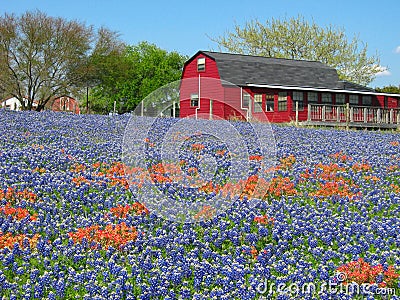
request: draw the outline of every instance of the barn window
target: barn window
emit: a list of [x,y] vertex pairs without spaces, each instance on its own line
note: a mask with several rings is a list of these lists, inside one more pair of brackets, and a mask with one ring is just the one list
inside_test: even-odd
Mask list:
[[321,101],[322,103],[331,104],[332,102],[332,94],[328,93],[322,93],[321,97]]
[[336,94],[335,97],[335,103],[338,105],[345,104],[345,95],[343,94]]
[[198,58],[197,63],[197,71],[205,71],[205,58]]
[[246,94],[243,94],[242,105],[242,107],[247,108],[249,107],[250,99],[251,99],[249,94],[248,93],[244,93]]
[[369,95],[363,95],[362,98],[362,105],[369,106],[373,105],[372,104],[372,97]]
[[278,97],[278,111],[287,111],[287,92],[279,92]]
[[190,106],[193,107],[198,107],[199,103],[199,98],[198,94],[192,94],[191,97]]
[[266,94],[266,111],[269,112],[273,112],[274,110],[274,94]]
[[353,95],[349,95],[349,104],[356,105],[360,104],[359,103],[359,96],[357,95],[351,94]]
[[317,103],[318,101],[318,93],[314,92],[308,92],[308,103]]
[[262,112],[262,94],[255,94],[254,97],[254,112]]
[[296,109],[296,101],[298,104],[298,109],[299,111],[303,111],[304,109],[304,92],[294,91],[292,95],[293,107],[293,111],[297,110]]

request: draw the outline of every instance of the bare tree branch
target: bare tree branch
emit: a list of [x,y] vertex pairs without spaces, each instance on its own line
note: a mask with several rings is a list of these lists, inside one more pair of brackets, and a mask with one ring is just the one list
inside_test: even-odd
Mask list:
[[317,60],[323,62],[337,70],[340,78],[346,80],[365,85],[369,84],[381,69],[379,56],[377,54],[372,56],[367,56],[367,45],[362,43],[357,35],[350,40],[346,37],[344,29],[338,28],[331,25],[324,28],[316,25],[314,21],[308,23],[301,15],[296,18],[286,19],[281,20],[272,18],[264,23],[255,20],[248,22],[243,26],[235,25],[233,31],[227,32],[223,35],[219,37],[210,39],[218,44],[220,48],[236,53],[295,59]]

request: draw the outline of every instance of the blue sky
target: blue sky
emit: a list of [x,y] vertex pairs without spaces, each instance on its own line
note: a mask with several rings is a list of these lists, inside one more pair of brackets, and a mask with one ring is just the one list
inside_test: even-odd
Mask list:
[[169,51],[174,51],[191,56],[199,50],[218,50],[218,46],[209,37],[218,37],[229,31],[233,30],[235,24],[242,25],[246,22],[255,19],[262,21],[272,18],[289,18],[301,15],[310,21],[314,20],[319,26],[333,25],[344,29],[350,40],[356,34],[362,42],[367,43],[370,56],[378,52],[383,71],[369,86],[377,87],[400,84],[400,5],[398,0],[375,1],[343,0],[328,1],[294,0],[284,0],[220,1],[216,0],[191,1],[175,0],[165,1],[93,0],[71,0],[67,1],[41,0],[0,0],[0,13],[14,13],[19,15],[28,10],[33,10],[37,9],[51,16],[58,16],[71,20],[77,20],[96,27],[104,26],[121,34],[121,39],[131,46],[142,41],[147,41]]

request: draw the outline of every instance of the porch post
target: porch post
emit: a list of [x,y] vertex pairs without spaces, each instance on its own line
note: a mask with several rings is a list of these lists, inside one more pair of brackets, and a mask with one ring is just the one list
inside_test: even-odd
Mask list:
[[248,114],[248,121],[251,121],[252,119],[252,97],[250,97],[249,102],[249,107],[247,112]]
[[311,104],[308,104],[307,119],[307,121],[311,121]]
[[379,107],[377,110],[377,118],[376,116],[377,123],[381,123],[381,110]]
[[209,119],[212,120],[213,118],[213,101],[211,98],[209,101]]
[[400,124],[400,110],[396,110],[397,120],[397,124]]
[[296,116],[295,125],[298,126],[298,101],[295,101],[295,106],[296,114],[295,118]]
[[365,123],[367,123],[367,108],[365,107],[363,111],[364,124]]
[[393,113],[394,113],[393,109],[390,109],[389,120],[388,124],[389,122],[389,124],[393,123]]
[[350,122],[354,122],[354,118],[353,111],[354,111],[353,107],[350,107]]
[[340,110],[340,106],[337,106],[336,109],[337,117],[337,121],[339,124],[341,120],[340,116],[341,112]]
[[326,107],[324,104],[322,107],[322,117],[321,118],[324,123],[326,119]]

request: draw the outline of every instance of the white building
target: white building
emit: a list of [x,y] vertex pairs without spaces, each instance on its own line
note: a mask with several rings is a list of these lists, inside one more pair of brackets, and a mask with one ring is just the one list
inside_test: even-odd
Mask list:
[[[8,110],[20,111],[22,110],[22,106],[19,100],[15,97],[11,97],[1,100],[0,101],[0,108],[2,108]],[[35,103],[33,103],[33,107],[35,107],[38,105]],[[26,98],[25,99],[24,97],[25,103],[27,103]]]

